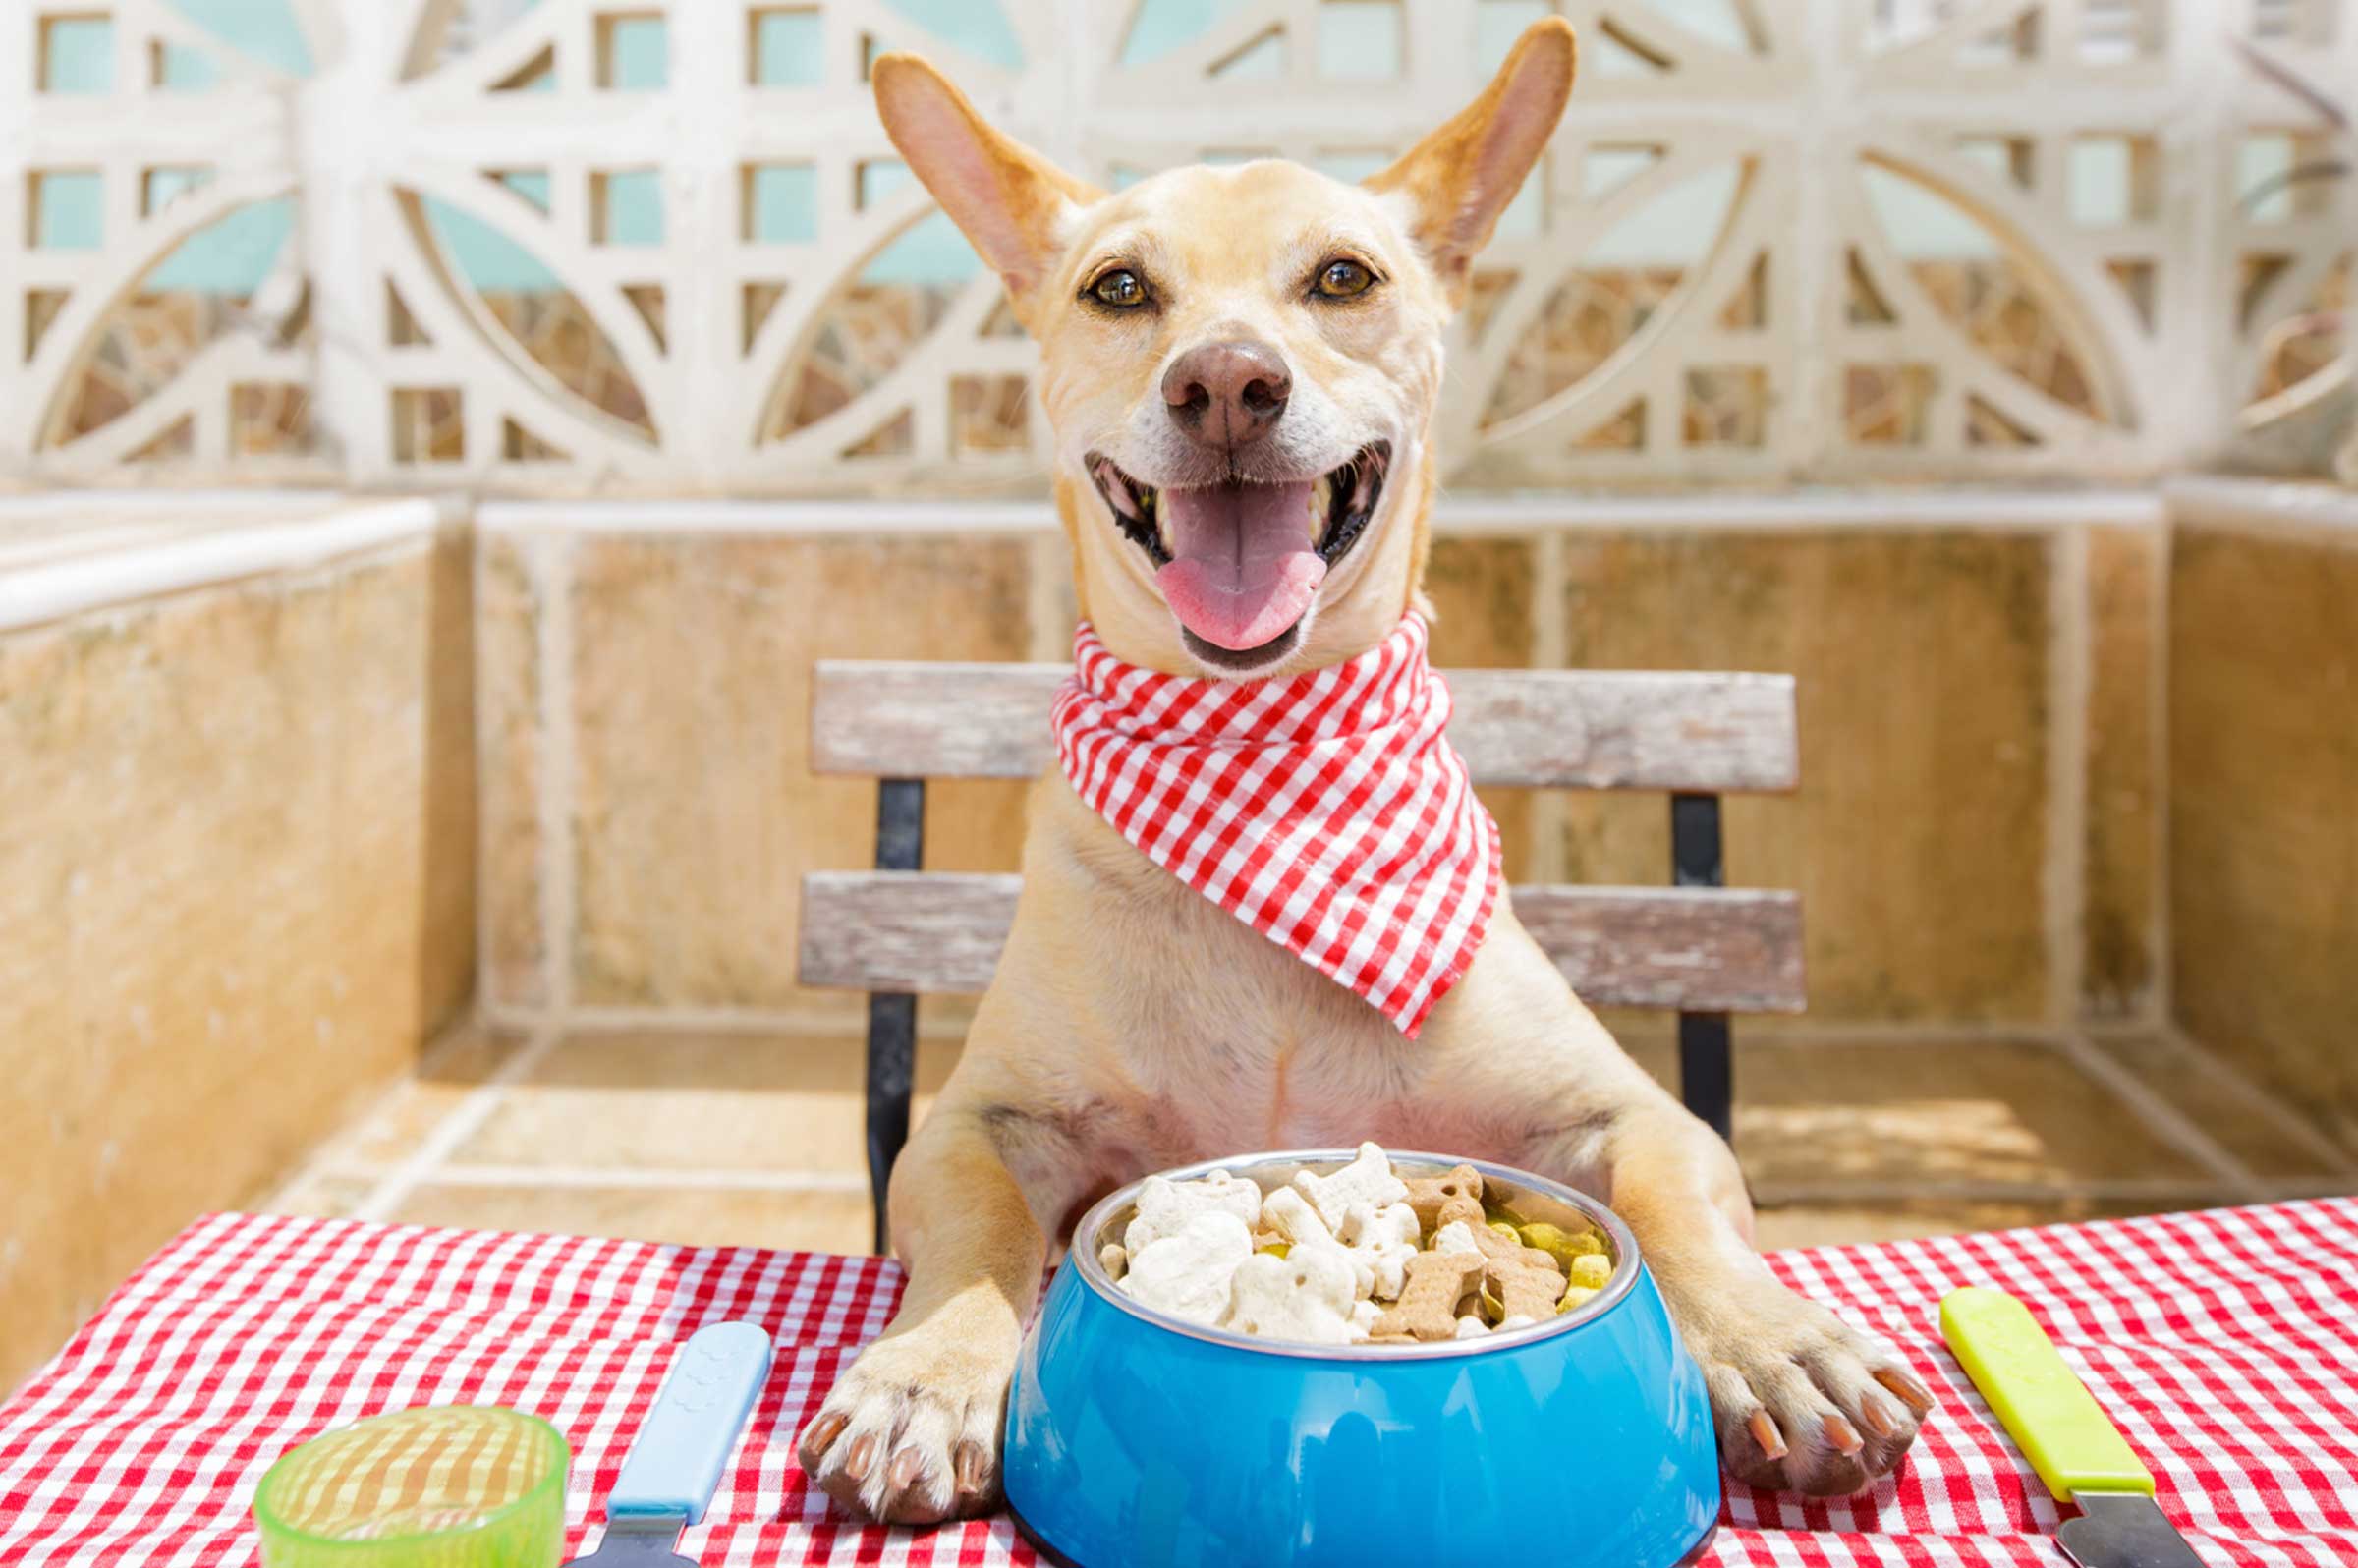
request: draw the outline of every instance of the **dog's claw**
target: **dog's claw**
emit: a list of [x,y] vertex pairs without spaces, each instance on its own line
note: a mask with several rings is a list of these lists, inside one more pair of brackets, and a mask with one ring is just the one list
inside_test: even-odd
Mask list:
[[1840,1415],[1828,1415],[1823,1418],[1822,1428],[1829,1442],[1843,1455],[1856,1455],[1863,1451],[1865,1444],[1856,1428]]
[[956,1460],[956,1483],[958,1491],[962,1494],[979,1493],[982,1487],[987,1457],[979,1445],[969,1442],[960,1445]]
[[872,1465],[876,1443],[873,1435],[864,1434],[853,1442],[845,1460],[845,1472],[853,1481],[864,1481]]
[[1766,1458],[1774,1461],[1786,1457],[1788,1449],[1773,1418],[1765,1410],[1755,1410],[1748,1424],[1750,1432]]
[[822,1414],[807,1428],[802,1443],[804,1450],[813,1458],[821,1457],[841,1433],[847,1423],[847,1418],[839,1413]]
[[1887,1399],[1879,1394],[1869,1393],[1861,1397],[1858,1414],[1860,1423],[1873,1437],[1887,1439],[1896,1434],[1900,1426],[1900,1418]]
[[1937,1401],[1930,1389],[1906,1370],[1895,1368],[1884,1368],[1874,1372],[1875,1379],[1902,1401],[1916,1417],[1920,1418],[1930,1413]]

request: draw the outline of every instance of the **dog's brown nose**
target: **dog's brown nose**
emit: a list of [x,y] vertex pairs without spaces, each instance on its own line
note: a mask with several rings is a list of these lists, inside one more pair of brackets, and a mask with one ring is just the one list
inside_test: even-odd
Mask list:
[[1253,340],[1230,340],[1200,345],[1183,354],[1169,365],[1161,384],[1172,420],[1193,438],[1210,445],[1234,448],[1264,433],[1283,412],[1291,390],[1291,374],[1280,352],[1266,343]]

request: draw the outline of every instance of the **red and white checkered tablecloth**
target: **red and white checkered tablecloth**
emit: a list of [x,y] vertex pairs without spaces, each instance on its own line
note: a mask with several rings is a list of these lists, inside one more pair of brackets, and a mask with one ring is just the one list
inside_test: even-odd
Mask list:
[[[221,1214],[196,1223],[134,1275],[51,1364],[0,1412],[0,1565],[239,1564],[254,1559],[248,1508],[262,1470],[293,1443],[365,1416],[427,1402],[491,1402],[539,1413],[569,1435],[576,1457],[568,1505],[576,1550],[677,1347],[703,1323],[741,1317],[767,1327],[778,1347],[771,1378],[707,1519],[684,1543],[707,1568],[797,1563],[996,1564],[1035,1560],[1002,1518],[919,1533],[865,1530],[833,1520],[791,1460],[791,1441],[845,1360],[883,1325],[900,1291],[897,1268],[875,1260]],[[1721,1566],[2061,1564],[2050,1539],[2059,1513],[1937,1341],[1937,1299],[1957,1284],[1997,1282],[2025,1299],[2156,1474],[2164,1505],[2212,1564],[2358,1565],[2358,1198],[1776,1256],[1779,1275],[1901,1346],[1943,1398],[1900,1474],[1866,1498],[1827,1502],[1737,1490],[1706,1562]]]

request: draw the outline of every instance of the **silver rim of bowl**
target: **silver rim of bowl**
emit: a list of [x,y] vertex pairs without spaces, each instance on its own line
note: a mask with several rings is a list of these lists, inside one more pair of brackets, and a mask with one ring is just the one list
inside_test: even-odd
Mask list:
[[[1514,1167],[1419,1151],[1386,1151],[1394,1166],[1424,1167],[1434,1175],[1465,1163],[1485,1176],[1539,1194],[1578,1210],[1609,1238],[1614,1253],[1615,1272],[1595,1297],[1579,1308],[1526,1327],[1496,1330],[1473,1338],[1400,1344],[1319,1344],[1268,1339],[1188,1321],[1143,1304],[1115,1288],[1093,1240],[1116,1211],[1134,1203],[1147,1178],[1129,1184],[1094,1204],[1073,1230],[1078,1247],[1067,1260],[1101,1300],[1152,1326],[1199,1340],[1260,1354],[1327,1361],[1375,1362],[1470,1356],[1528,1345],[1574,1330],[1611,1311],[1634,1287],[1642,1260],[1634,1234],[1607,1206],[1564,1185]],[[1358,1155],[1355,1148],[1265,1151],[1205,1161],[1152,1174],[1174,1181],[1196,1179],[1217,1171],[1249,1177],[1261,1166],[1345,1164]]]

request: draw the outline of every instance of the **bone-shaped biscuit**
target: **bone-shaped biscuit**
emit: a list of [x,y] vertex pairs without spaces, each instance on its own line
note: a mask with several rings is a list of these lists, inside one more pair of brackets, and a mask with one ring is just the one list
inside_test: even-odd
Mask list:
[[1479,1202],[1484,1192],[1482,1177],[1471,1165],[1461,1164],[1438,1176],[1407,1178],[1404,1183],[1407,1190],[1406,1201],[1418,1217],[1422,1230],[1429,1231],[1436,1228],[1439,1212],[1443,1204],[1453,1198],[1466,1198]]
[[1416,1255],[1421,1227],[1414,1210],[1404,1202],[1379,1207],[1364,1204],[1352,1206],[1335,1238],[1370,1270],[1372,1295],[1384,1300],[1396,1299],[1402,1288],[1407,1260]]
[[1307,1171],[1296,1174],[1292,1185],[1308,1199],[1330,1231],[1338,1230],[1352,1206],[1363,1204],[1378,1207],[1398,1203],[1407,1197],[1407,1188],[1391,1171],[1389,1161],[1380,1147],[1371,1142],[1360,1145],[1354,1161],[1323,1177]]
[[1479,1254],[1424,1252],[1408,1261],[1405,1281],[1398,1303],[1378,1318],[1371,1333],[1374,1338],[1404,1333],[1419,1340],[1448,1339],[1456,1332],[1456,1304],[1483,1274],[1488,1261]]
[[1259,1336],[1314,1343],[1349,1343],[1353,1334],[1354,1275],[1347,1256],[1338,1247],[1296,1247],[1285,1259],[1255,1254],[1235,1269],[1230,1286],[1231,1303],[1224,1326]]
[[1156,1241],[1178,1234],[1195,1216],[1207,1211],[1227,1211],[1250,1227],[1258,1220],[1263,1200],[1260,1186],[1249,1179],[1233,1176],[1221,1169],[1196,1180],[1175,1183],[1158,1176],[1149,1176],[1142,1185],[1133,1217],[1121,1240],[1133,1259]]
[[1502,1321],[1535,1321],[1553,1313],[1564,1291],[1564,1280],[1549,1255],[1533,1250],[1524,1250],[1510,1260],[1491,1259],[1487,1261],[1486,1280],[1502,1309]]
[[1253,1256],[1252,1235],[1245,1221],[1225,1209],[1212,1209],[1195,1215],[1175,1234],[1162,1237],[1131,1255],[1127,1271],[1116,1286],[1140,1302],[1182,1318],[1208,1326],[1217,1324],[1229,1308],[1232,1278],[1238,1267]]
[[1269,1193],[1261,1204],[1260,1217],[1263,1227],[1277,1232],[1287,1243],[1297,1245],[1318,1241],[1334,1241],[1333,1232],[1305,1195],[1288,1186]]

